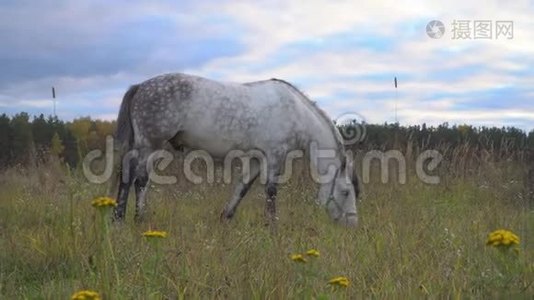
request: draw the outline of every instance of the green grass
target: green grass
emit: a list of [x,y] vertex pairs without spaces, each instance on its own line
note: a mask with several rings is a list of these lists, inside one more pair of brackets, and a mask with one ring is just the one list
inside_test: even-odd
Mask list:
[[[365,185],[365,196],[358,206],[360,225],[357,229],[343,228],[332,223],[324,210],[314,204],[315,187],[295,181],[279,189],[278,213],[280,219],[275,232],[264,226],[263,209],[263,187],[255,186],[244,200],[233,221],[225,224],[219,221],[219,213],[232,191],[232,186],[158,187],[149,191],[151,215],[145,223],[134,224],[130,205],[126,223],[110,227],[109,235],[116,261],[112,260],[108,248],[101,246],[102,231],[98,223],[98,213],[91,205],[91,199],[104,194],[104,186],[93,186],[73,175],[58,175],[47,183],[42,183],[35,174],[22,175],[17,172],[9,172],[0,177],[0,299],[68,299],[76,290],[87,289],[99,291],[105,299],[148,299],[211,298],[250,299],[424,298],[491,298],[509,296],[529,299],[534,293],[534,248],[533,244],[534,214],[523,194],[520,182],[508,182],[498,177],[481,186],[482,178],[452,179],[441,185],[431,186],[420,183],[411,177],[406,185],[373,183]],[[509,228],[521,237],[520,254],[504,253],[484,245],[488,233],[499,228]],[[318,249],[322,255],[303,264],[290,261],[290,254],[304,252],[310,248]],[[170,236],[152,246],[141,234],[148,229],[166,230]],[[339,275],[348,276],[350,287],[334,289],[326,284],[329,279]],[[119,271],[118,283],[114,273],[114,265]]]

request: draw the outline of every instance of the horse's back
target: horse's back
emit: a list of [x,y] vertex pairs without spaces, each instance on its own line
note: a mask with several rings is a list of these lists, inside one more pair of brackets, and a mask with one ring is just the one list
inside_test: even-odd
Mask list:
[[184,146],[206,150],[211,153],[218,155],[233,149],[267,148],[276,143],[286,142],[302,122],[298,119],[302,111],[297,98],[280,82],[269,80],[243,84],[225,83],[186,74],[177,73],[157,76],[140,84],[131,106],[132,120],[139,139],[157,144],[178,136]]

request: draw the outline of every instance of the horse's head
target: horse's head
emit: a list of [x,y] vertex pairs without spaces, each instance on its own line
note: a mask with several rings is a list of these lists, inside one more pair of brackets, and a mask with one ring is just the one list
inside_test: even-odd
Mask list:
[[357,176],[353,174],[352,163],[347,164],[343,164],[336,173],[333,183],[325,184],[321,187],[320,194],[320,200],[324,205],[331,218],[340,224],[353,227],[357,225],[358,220],[357,215],[356,200],[359,195],[359,185]]

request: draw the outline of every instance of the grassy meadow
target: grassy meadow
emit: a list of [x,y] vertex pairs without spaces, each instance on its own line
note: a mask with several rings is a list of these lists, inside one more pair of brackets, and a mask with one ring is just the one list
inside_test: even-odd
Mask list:
[[[377,174],[373,174],[370,183],[364,184],[364,195],[358,204],[360,225],[355,229],[344,228],[332,223],[324,210],[314,203],[316,187],[298,177],[280,187],[278,201],[279,221],[275,232],[265,226],[263,186],[255,185],[244,200],[233,221],[221,224],[219,215],[233,188],[229,185],[155,186],[149,193],[151,216],[142,224],[133,223],[133,198],[131,194],[126,222],[122,224],[107,224],[106,211],[93,208],[90,201],[105,194],[106,186],[91,185],[77,172],[68,172],[54,164],[33,170],[11,169],[0,174],[0,299],[68,299],[79,290],[96,290],[103,299],[311,299],[380,298],[517,298],[532,299],[534,292],[534,218],[532,203],[525,190],[519,166],[489,166],[477,174],[462,176],[444,176],[440,185],[426,185],[410,174],[407,184],[381,183]],[[511,230],[521,238],[518,251],[497,249],[486,245],[488,233],[502,228]],[[319,257],[305,256],[306,262],[293,261],[289,256],[311,250],[319,250]],[[142,235],[146,230],[162,230],[168,232],[167,238],[147,238]],[[343,275],[350,281],[348,287],[328,285],[328,280]]]

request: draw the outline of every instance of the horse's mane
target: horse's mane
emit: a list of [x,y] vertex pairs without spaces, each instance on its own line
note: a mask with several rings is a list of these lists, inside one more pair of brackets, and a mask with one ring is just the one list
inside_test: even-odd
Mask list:
[[[316,103],[310,99],[307,95],[292,84],[282,79],[272,78],[271,81],[275,81],[283,84],[287,86],[303,98],[306,105],[314,111],[319,114],[319,116],[323,118],[330,128],[335,140],[338,147],[339,152],[342,158],[346,157],[345,156],[344,148],[343,139],[337,128],[325,111],[318,107]],[[344,165],[344,158],[342,162]]]

